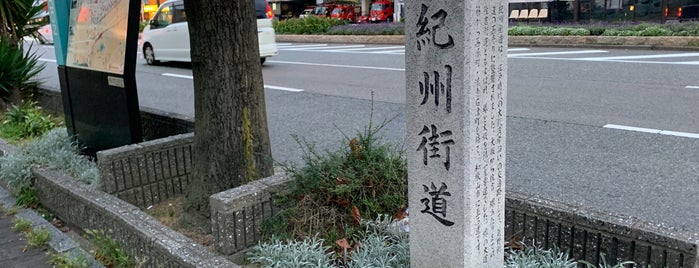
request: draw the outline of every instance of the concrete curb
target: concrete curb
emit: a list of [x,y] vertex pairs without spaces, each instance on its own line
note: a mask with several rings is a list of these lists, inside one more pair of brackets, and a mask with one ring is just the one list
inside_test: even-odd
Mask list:
[[[508,36],[508,46],[530,46],[553,47],[584,47],[617,48],[653,49],[674,50],[694,50],[699,51],[699,37],[685,37],[673,36],[651,37],[613,36]],[[312,43],[340,43],[349,44],[353,43],[372,44],[388,44],[403,45],[406,38],[402,35],[297,35],[279,34],[276,42]]]

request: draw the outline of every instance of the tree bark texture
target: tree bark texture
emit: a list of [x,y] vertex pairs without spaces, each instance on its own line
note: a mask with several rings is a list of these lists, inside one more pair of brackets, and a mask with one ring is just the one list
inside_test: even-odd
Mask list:
[[264,89],[258,45],[256,20],[253,0],[210,0],[204,1],[190,0],[185,2],[189,31],[195,95],[195,127],[192,181],[187,196],[186,210],[191,214],[197,213],[201,216],[210,217],[208,199],[211,194],[235,187],[256,179],[272,175],[273,171],[270,144],[266,118]]

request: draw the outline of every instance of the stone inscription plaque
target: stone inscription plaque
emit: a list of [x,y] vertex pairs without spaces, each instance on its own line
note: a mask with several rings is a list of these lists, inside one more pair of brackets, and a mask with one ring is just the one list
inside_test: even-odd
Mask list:
[[410,222],[411,267],[503,267],[505,176],[505,138],[507,67],[507,1],[446,1],[406,0],[406,59],[407,129],[406,148],[408,159]]

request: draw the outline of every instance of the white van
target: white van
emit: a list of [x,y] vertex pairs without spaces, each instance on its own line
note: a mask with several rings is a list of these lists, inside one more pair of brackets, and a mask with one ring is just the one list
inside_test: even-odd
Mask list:
[[[144,58],[149,65],[157,64],[160,61],[172,61],[191,62],[190,53],[190,47],[188,25],[183,0],[169,0],[161,5],[151,21],[143,30],[141,43]],[[275,39],[275,33],[272,24],[273,14],[270,7],[265,0],[254,0],[255,4],[257,23],[259,47],[261,63],[264,63],[267,57],[278,55],[278,50]]]

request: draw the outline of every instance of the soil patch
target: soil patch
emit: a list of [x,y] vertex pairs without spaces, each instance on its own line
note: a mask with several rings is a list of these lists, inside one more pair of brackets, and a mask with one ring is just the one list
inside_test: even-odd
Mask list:
[[188,237],[197,243],[204,246],[213,251],[213,236],[207,233],[203,233],[196,229],[189,229],[181,226],[178,220],[183,213],[182,205],[186,196],[183,195],[178,197],[166,200],[150,207],[144,210],[147,213],[163,224],[176,231]]

